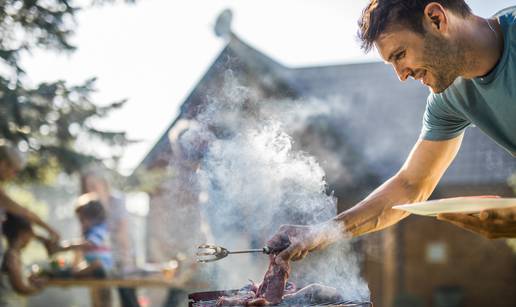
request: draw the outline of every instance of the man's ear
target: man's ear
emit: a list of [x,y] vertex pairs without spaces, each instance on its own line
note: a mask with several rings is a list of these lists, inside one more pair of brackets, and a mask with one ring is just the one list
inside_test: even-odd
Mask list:
[[448,24],[447,12],[440,4],[435,2],[431,2],[425,7],[424,12],[424,16],[423,23],[425,28],[429,31],[446,32]]

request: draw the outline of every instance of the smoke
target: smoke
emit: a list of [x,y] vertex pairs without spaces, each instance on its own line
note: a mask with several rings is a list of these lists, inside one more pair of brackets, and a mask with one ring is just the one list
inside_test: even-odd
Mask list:
[[[331,102],[323,104],[316,101],[295,101],[287,100],[265,101],[258,94],[239,84],[232,71],[228,69],[223,85],[218,93],[209,97],[209,102],[196,119],[200,126],[186,134],[181,143],[186,152],[203,150],[198,175],[203,197],[202,209],[209,222],[215,243],[230,249],[260,248],[281,224],[317,224],[337,215],[336,200],[332,193],[328,193],[324,170],[314,157],[298,148],[291,134],[301,133],[306,130],[305,124],[308,119],[334,112]],[[349,299],[363,300],[369,298],[369,290],[360,276],[360,265],[348,239],[322,252],[314,253],[305,260],[294,265],[291,280],[302,285],[317,282],[338,288]],[[247,279],[261,281],[269,260],[263,255],[253,255],[235,255],[212,264],[206,264],[216,268],[207,279],[211,279],[218,288],[238,288],[247,283]],[[334,158],[329,164],[336,169],[342,169],[342,162]]]
[[[278,222],[294,222],[306,224],[316,223],[327,219],[335,214],[335,200],[330,196],[324,194],[325,188],[324,173],[313,157],[292,150],[292,138],[282,131],[276,122],[265,123],[261,129],[254,128],[243,130],[237,133],[230,139],[214,141],[211,145],[204,161],[201,175],[211,199],[210,204],[213,208],[213,213],[220,217],[220,221],[214,226],[229,226],[227,222],[234,224],[231,217],[236,214],[240,215],[237,225],[243,228],[250,227],[255,231],[276,226]],[[257,215],[263,216],[260,220],[256,220]]]
[[313,283],[317,283],[337,288],[340,294],[346,299],[356,301],[368,301],[370,297],[369,289],[360,272],[360,259],[354,250],[349,240],[344,239],[324,250],[312,253],[300,262],[292,264],[292,275],[290,279],[301,285],[305,285]]

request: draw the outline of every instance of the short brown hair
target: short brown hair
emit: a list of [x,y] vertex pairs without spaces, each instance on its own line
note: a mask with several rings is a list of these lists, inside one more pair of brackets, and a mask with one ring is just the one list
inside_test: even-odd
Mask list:
[[393,24],[402,25],[417,33],[424,34],[423,21],[424,8],[431,2],[435,2],[440,4],[445,8],[463,17],[469,16],[472,12],[470,8],[464,0],[371,0],[369,4],[363,11],[358,23],[359,27],[358,36],[361,42],[361,48],[367,52],[371,50],[375,41]]
[[106,221],[106,212],[103,205],[94,194],[90,193],[89,194],[85,194],[79,197],[76,209],[76,214],[85,218],[89,220],[93,221],[94,224],[100,224]]

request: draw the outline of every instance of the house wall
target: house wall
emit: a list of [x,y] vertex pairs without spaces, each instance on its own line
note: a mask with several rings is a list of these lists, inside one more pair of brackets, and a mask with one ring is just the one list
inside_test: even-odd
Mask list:
[[[390,307],[397,295],[405,290],[421,297],[427,306],[431,306],[433,289],[440,284],[459,284],[465,289],[469,306],[505,306],[490,304],[470,304],[482,294],[485,300],[502,291],[480,291],[484,284],[483,280],[489,280],[488,287],[504,284],[515,284],[509,272],[514,272],[514,262],[502,242],[485,242],[480,238],[448,225],[425,218],[415,217],[377,234],[364,236],[362,244],[364,251],[364,275],[368,282],[375,306]],[[339,153],[344,157],[357,155],[372,164],[356,169],[364,170],[375,169],[374,175],[386,176],[395,172],[417,138],[427,90],[416,82],[400,85],[394,74],[384,65],[368,64],[343,68],[333,67],[334,73],[324,73],[322,68],[311,69],[299,75],[299,89],[308,96],[325,97],[329,95],[341,95],[342,103],[349,108],[346,119],[339,121],[339,130],[351,132],[341,136],[350,152],[346,151]],[[257,100],[282,93],[289,97],[289,89],[278,84],[266,71],[257,70],[261,65],[241,66],[237,55],[228,49],[219,58],[182,107],[182,115],[192,119],[207,102],[205,98],[218,93],[223,86],[226,65],[231,66],[236,77],[255,92]],[[329,181],[339,199],[339,211],[345,210],[360,200],[378,184],[377,179],[365,175],[362,181],[353,176],[349,182],[328,175]],[[167,223],[166,215],[174,211],[169,207],[175,198],[164,200],[158,191],[152,198],[148,221],[149,249],[154,250],[153,246],[161,246],[159,236],[171,233],[164,231],[162,225]],[[511,191],[506,187],[498,191],[498,187],[464,187],[447,187],[441,191],[440,197],[474,194],[507,194]],[[445,264],[430,264],[425,262],[424,254],[427,244],[432,242],[438,239],[448,247],[449,255]],[[475,266],[485,265],[485,254],[497,260],[493,267],[483,267],[478,280]],[[464,170],[473,169],[481,159],[486,159],[484,155],[466,166]],[[406,112],[397,115],[400,99],[410,102],[400,107]],[[472,153],[466,146],[477,146],[477,143],[465,142],[463,153]],[[298,142],[301,146],[308,137],[301,135]],[[516,306],[507,293],[503,299],[512,304]],[[175,253],[171,250],[165,250],[164,257]],[[370,123],[381,123],[384,128],[380,129]],[[460,168],[459,172],[468,178],[469,174]],[[355,165],[357,160],[346,161],[351,165]],[[491,161],[494,166],[500,168],[496,161]],[[154,259],[159,260],[157,255],[148,255]],[[368,120],[356,120],[364,118],[365,113]],[[309,152],[317,157],[317,152]]]
[[149,212],[147,216],[147,227],[146,231],[147,239],[146,241],[147,245],[147,260],[150,262],[163,262],[175,257],[177,252],[171,244],[168,244],[171,234],[165,230],[170,222],[169,216],[173,211],[173,199],[164,197],[161,193],[150,193]]
[[[434,297],[436,289],[441,286],[458,286],[464,297],[464,306],[490,306],[495,307],[516,306],[516,255],[503,240],[489,240],[444,222],[438,221],[432,218],[411,216],[404,223],[405,230],[403,234],[404,246],[404,270],[403,283],[404,289],[399,289],[421,298],[426,306],[437,306]],[[442,260],[428,260],[428,250],[432,245],[441,244],[445,254]]]
[[[416,216],[410,216],[397,226],[398,235],[390,250],[397,249],[398,256],[394,262],[387,257],[384,263],[383,272],[393,272],[398,276],[384,275],[382,306],[394,306],[393,302],[388,299],[403,293],[407,293],[419,299],[423,307],[440,306],[436,297],[439,287],[448,286],[454,287],[463,298],[464,307],[486,306],[499,307],[516,306],[516,255],[503,240],[490,240],[456,227],[448,223],[439,221],[432,218]],[[442,187],[434,193],[434,198],[440,198],[465,195],[495,194],[507,197],[514,197],[512,190],[505,185],[489,186],[484,185],[475,187],[454,186]],[[386,283],[386,280],[397,283],[395,287]]]
[[389,306],[398,291],[396,280],[397,259],[398,241],[395,240],[396,234],[396,225],[383,231],[364,236],[362,240],[363,265],[362,269],[364,278],[367,282],[371,293],[371,301],[377,306]]

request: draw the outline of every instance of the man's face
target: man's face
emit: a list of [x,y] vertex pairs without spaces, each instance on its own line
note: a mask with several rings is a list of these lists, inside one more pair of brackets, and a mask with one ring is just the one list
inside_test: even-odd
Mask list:
[[400,80],[404,81],[409,77],[419,80],[425,85],[431,88],[434,93],[440,93],[450,86],[463,70],[464,56],[459,47],[440,36],[428,32],[423,35],[419,34],[407,29],[397,28],[382,34],[376,42],[376,46],[381,56],[385,62],[391,64],[396,72]]

